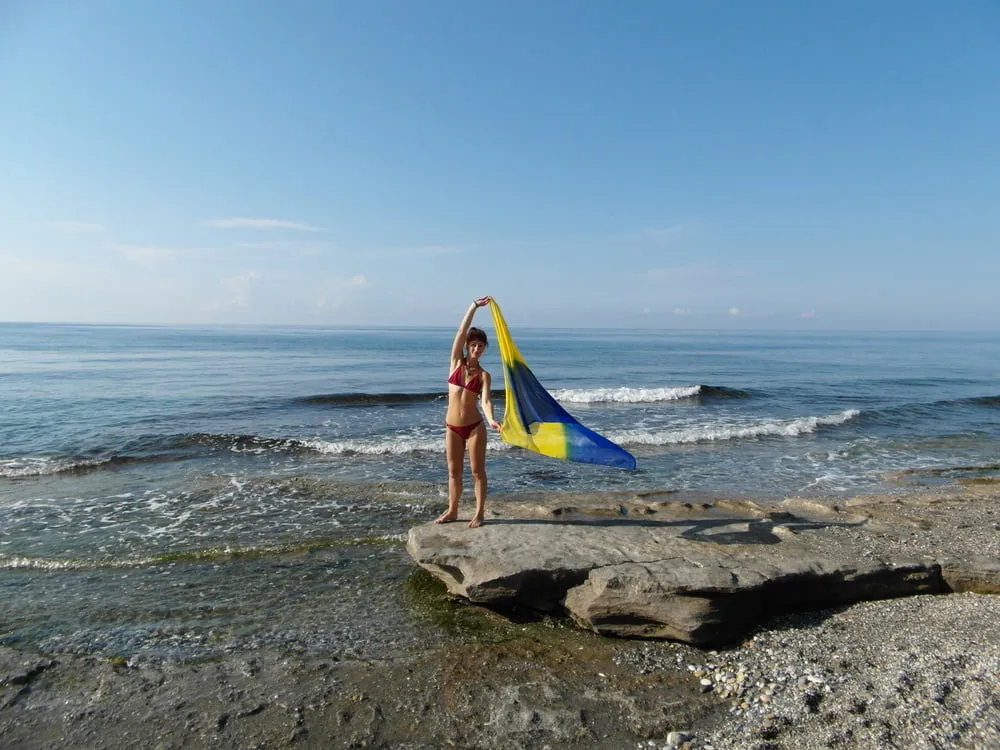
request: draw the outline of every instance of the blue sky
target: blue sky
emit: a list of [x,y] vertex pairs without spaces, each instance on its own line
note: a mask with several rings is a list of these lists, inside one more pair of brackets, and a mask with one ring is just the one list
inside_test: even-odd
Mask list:
[[740,1],[359,0],[355,2],[13,1],[0,6],[0,320],[187,324],[452,325],[474,296],[494,294],[512,325],[788,329],[1000,329],[1000,4],[992,2]]

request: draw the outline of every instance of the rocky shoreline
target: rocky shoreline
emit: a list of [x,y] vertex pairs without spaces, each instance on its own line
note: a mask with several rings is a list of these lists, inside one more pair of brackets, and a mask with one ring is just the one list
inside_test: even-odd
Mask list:
[[[417,647],[364,661],[260,651],[190,665],[76,654],[41,654],[10,646],[0,647],[0,746],[15,748],[275,748],[602,748],[812,748],[845,747],[974,748],[1000,746],[1000,698],[996,689],[1000,666],[1000,597],[979,593],[909,596],[767,618],[730,645],[709,650],[674,641],[608,638],[574,626],[565,618],[519,610],[509,617],[450,598],[427,574],[415,571],[413,579],[423,591],[420,606],[437,622],[439,637]],[[989,560],[997,553],[1000,498],[994,485],[979,485],[933,495],[855,499],[843,507],[894,505],[895,515],[934,513],[934,524],[916,523],[904,537],[890,533],[884,541],[912,555],[939,545],[954,558]]]
[[994,593],[1000,591],[1000,515],[986,492],[968,491],[903,497],[859,497],[848,501],[790,498],[774,504],[671,493],[567,493],[524,500],[495,509],[488,527],[472,535],[458,524],[427,524],[410,529],[407,549],[414,560],[443,583],[451,593],[491,607],[565,611],[581,626],[605,635],[673,639],[705,647],[734,643],[756,624],[779,614],[908,595],[953,592]]

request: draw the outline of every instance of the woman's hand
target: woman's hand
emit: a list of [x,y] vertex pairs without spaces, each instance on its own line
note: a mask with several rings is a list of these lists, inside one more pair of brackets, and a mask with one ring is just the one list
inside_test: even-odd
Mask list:
[[494,430],[498,431],[498,432],[502,430],[502,423],[500,423],[494,420],[492,420],[489,424]]
[[492,300],[490,296],[486,296],[476,299],[474,303],[476,307],[483,307],[491,303]]

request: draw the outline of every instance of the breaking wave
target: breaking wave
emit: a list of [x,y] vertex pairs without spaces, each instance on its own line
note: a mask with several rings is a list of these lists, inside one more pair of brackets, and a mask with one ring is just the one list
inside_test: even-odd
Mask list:
[[742,424],[721,424],[692,426],[673,430],[631,430],[608,433],[609,438],[625,445],[640,445],[661,446],[760,438],[773,436],[780,437],[794,437],[816,432],[819,427],[842,425],[858,417],[862,413],[854,408],[833,415],[805,417],[787,420],[767,420]]
[[0,459],[0,477],[13,478],[22,478],[42,476],[63,473],[92,471],[110,463],[111,458],[95,459],[60,457],[27,456],[20,457]]
[[[554,389],[550,392],[558,401],[566,403],[652,403],[705,398],[748,398],[751,394],[739,389],[698,384],[690,386],[662,387],[608,387],[577,389]],[[295,399],[298,403],[329,405],[348,407],[386,406],[416,404],[445,400],[445,392],[411,393],[363,393],[353,392],[315,395]],[[494,389],[490,394],[497,399],[504,397],[503,389]]]
[[1000,406],[1000,395],[977,397],[962,400],[956,403],[966,403],[981,406]]
[[595,388],[585,389],[567,389],[553,390],[552,395],[561,403],[581,403],[585,404],[598,403],[654,403],[687,400],[698,400],[706,398],[747,398],[750,394],[741,390],[717,386],[695,385],[691,386],[647,388],[643,387]]

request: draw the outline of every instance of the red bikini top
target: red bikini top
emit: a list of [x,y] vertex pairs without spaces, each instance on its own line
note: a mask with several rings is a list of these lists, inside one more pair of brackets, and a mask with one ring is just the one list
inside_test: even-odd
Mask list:
[[449,377],[447,383],[456,385],[479,394],[482,389],[482,382],[479,371],[467,382],[462,382],[462,372],[464,363],[460,363]]

